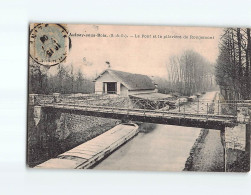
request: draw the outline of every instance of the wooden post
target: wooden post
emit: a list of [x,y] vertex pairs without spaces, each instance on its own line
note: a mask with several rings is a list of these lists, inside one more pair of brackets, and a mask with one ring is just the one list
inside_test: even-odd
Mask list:
[[179,108],[179,113],[180,111],[180,100],[179,98],[178,104]]
[[53,93],[53,95],[55,103],[59,103],[60,102],[60,98],[61,94],[59,93]]
[[38,105],[38,99],[37,101],[38,95],[39,94],[29,94],[29,105],[34,105],[32,106],[37,105]]
[[[245,148],[245,153],[248,153],[250,156],[250,137],[251,125],[250,120],[248,124],[246,124],[246,141],[245,145],[246,143]],[[250,157],[249,155],[248,162],[248,166],[249,164],[248,170],[250,170]]]
[[219,99],[218,101],[218,116],[220,112],[220,110]]
[[224,172],[227,172],[227,154],[226,145],[225,130],[226,127],[222,127],[224,128],[222,129],[220,135],[221,133],[221,139],[223,147],[223,156],[224,168]]
[[251,124],[249,123],[250,124],[246,124],[246,135],[245,138],[246,136],[245,150],[246,152],[250,150],[250,136]]
[[197,109],[197,113],[199,113],[199,98],[198,100]]
[[235,113],[236,119],[237,121],[238,109],[238,105],[236,101],[235,104]]
[[208,102],[207,104],[207,119],[208,117]]

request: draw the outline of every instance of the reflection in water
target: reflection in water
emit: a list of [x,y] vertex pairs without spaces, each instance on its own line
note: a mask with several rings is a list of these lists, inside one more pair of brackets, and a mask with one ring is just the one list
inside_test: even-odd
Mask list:
[[200,129],[198,128],[183,127],[179,126],[163,125],[156,125],[155,129],[147,133],[139,133],[137,136],[117,150],[96,166],[94,169],[136,170],[157,171],[183,171],[186,161],[189,156],[190,150],[200,133]]

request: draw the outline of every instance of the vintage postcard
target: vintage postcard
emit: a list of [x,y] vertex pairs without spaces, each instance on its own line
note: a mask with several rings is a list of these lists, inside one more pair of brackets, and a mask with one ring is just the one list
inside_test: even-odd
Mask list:
[[29,27],[29,52],[28,67],[29,75],[28,92],[27,157],[27,166],[33,168],[47,168],[151,171],[191,171],[214,172],[248,172],[250,168],[250,125],[251,103],[251,47],[250,28],[217,28],[195,27],[149,26],[104,25],[31,23]]

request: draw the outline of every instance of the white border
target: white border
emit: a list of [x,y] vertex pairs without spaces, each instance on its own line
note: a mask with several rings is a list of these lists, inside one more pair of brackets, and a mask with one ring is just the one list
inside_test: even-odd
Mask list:
[[251,25],[251,0],[230,1],[232,0],[189,1],[185,0],[181,1],[173,0],[165,1],[155,0],[149,1],[145,0],[108,0],[104,1],[90,0],[74,1],[76,0],[58,1],[49,0],[31,1],[5,0],[0,2],[0,84],[0,194],[108,194],[214,194],[251,194],[251,174],[199,173],[142,172],[113,171],[45,170],[34,170],[25,168],[26,144],[26,107],[27,85],[28,27],[29,22],[91,23],[102,24],[162,25],[207,26],[223,27],[237,26],[246,27]]

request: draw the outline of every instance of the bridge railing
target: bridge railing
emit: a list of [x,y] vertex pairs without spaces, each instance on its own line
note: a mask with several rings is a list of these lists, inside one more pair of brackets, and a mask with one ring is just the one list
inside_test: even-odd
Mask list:
[[168,99],[146,98],[124,97],[113,94],[100,95],[98,94],[68,94],[62,95],[54,94],[52,95],[40,95],[37,97],[38,105],[48,105],[48,104],[65,106],[69,105],[74,106],[74,108],[80,107],[84,107],[102,109],[118,109],[123,110],[128,112],[139,111],[143,113],[153,112],[157,113],[170,114],[181,114],[184,116],[191,114],[194,116],[206,116],[210,117],[215,116],[228,116],[237,120],[237,115],[240,106],[247,102],[239,101],[223,101],[219,100],[199,99],[190,99],[183,97],[175,99]]

